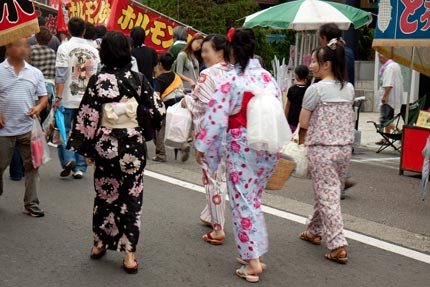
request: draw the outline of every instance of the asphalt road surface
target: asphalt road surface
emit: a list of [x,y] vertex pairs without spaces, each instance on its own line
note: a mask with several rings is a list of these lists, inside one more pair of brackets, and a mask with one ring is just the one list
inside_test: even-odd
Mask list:
[[[92,243],[91,232],[91,214],[94,194],[90,170],[82,180],[58,178],[59,166],[57,161],[53,160],[41,169],[41,190],[39,197],[47,215],[43,218],[32,218],[23,214],[23,182],[12,182],[5,177],[5,191],[0,200],[0,287],[19,286],[186,286],[249,286],[250,284],[234,275],[235,269],[240,267],[235,261],[236,253],[232,236],[230,212],[227,213],[225,245],[213,247],[199,239],[209,230],[200,224],[198,216],[205,203],[205,196],[193,188],[187,188],[172,181],[159,180],[152,176],[163,173],[198,185],[198,169],[193,162],[183,163],[148,164],[148,169],[154,172],[145,177],[145,187],[141,236],[137,254],[141,268],[137,275],[128,275],[120,267],[122,257],[119,253],[109,252],[106,257],[99,261],[90,260],[89,255]],[[349,263],[345,266],[327,261],[323,256],[326,250],[323,246],[315,246],[298,239],[298,233],[304,229],[305,225],[281,217],[267,214],[266,220],[269,231],[270,251],[265,257],[268,268],[260,277],[260,282],[254,286],[427,286],[430,281],[430,261],[425,262],[382,249],[382,244],[378,247],[349,239]],[[356,206],[366,193],[357,191],[359,186],[379,186],[382,177],[368,177],[366,184],[361,182],[355,191],[351,190],[350,198],[342,202],[343,206],[354,218],[371,222],[389,230],[393,229],[423,235],[423,249],[429,247],[426,234],[418,230],[430,232],[425,226],[410,226],[409,230],[378,220],[378,212],[369,213],[374,207],[369,200],[370,206]],[[300,195],[308,184],[295,179],[287,183],[286,190],[292,190],[289,194],[269,192],[264,196],[275,201],[265,203],[278,208],[277,196],[297,203],[296,208],[307,205],[312,197]],[[390,177],[405,189],[409,186],[415,187],[417,179],[413,177],[394,177],[396,171],[387,167],[368,165],[357,161],[352,168],[359,179],[363,173],[382,173],[383,177]],[[395,200],[378,202],[382,209],[395,209],[390,204]],[[424,256],[424,261],[429,260],[428,253],[413,247]],[[429,212],[428,201],[422,208],[423,212]],[[410,247],[407,240],[400,245]],[[397,186],[391,185],[391,189],[402,188]],[[414,205],[405,201],[403,205]],[[390,188],[390,180],[386,183]]]

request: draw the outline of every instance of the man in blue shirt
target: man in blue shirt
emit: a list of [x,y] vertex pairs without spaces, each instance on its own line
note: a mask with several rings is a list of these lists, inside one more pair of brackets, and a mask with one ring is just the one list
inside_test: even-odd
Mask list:
[[34,217],[40,217],[44,216],[44,212],[39,206],[39,202],[37,194],[39,187],[39,177],[38,168],[34,168],[32,161],[31,140],[31,133],[33,125],[34,117],[40,113],[46,106],[48,101],[47,93],[42,72],[27,63],[25,60],[29,53],[29,49],[26,38],[23,38],[6,46],[7,59],[0,64],[0,196],[3,192],[3,173],[11,161],[15,146],[17,146],[24,164],[25,172],[25,188],[24,205],[26,213]]

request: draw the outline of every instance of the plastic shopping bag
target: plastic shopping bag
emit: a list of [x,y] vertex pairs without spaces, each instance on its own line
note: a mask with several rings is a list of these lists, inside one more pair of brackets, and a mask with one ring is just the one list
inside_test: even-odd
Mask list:
[[34,168],[37,168],[51,160],[49,149],[49,147],[47,143],[41,126],[37,117],[34,117],[33,122],[33,126],[31,134],[31,143],[32,161]]
[[56,109],[55,115],[56,121],[56,126],[58,130],[56,136],[57,139],[58,137],[58,144],[61,144],[61,140],[59,136],[58,135],[58,131],[62,139],[63,144],[66,144],[67,142],[67,135],[64,120],[64,113],[63,115],[64,108],[65,107],[61,106],[60,107]]
[[54,132],[55,126],[55,110],[52,108],[49,113],[48,115],[42,124],[42,128],[45,135],[45,137],[47,141],[51,141]]
[[291,159],[297,164],[292,174],[292,176],[305,179],[310,177],[309,166],[307,154],[308,152],[307,147],[303,144],[299,144],[299,132],[300,128],[299,125],[293,135],[292,140],[286,145],[285,145],[281,151],[281,157]]
[[191,114],[187,108],[182,108],[180,102],[179,102],[172,106],[167,109],[166,118],[165,137],[164,141],[166,147],[177,148],[181,148],[189,139],[192,122]]
[[264,90],[255,85],[251,85],[251,92],[255,95],[250,101],[247,108],[247,137],[248,145],[253,149],[259,151],[267,151],[273,154],[279,152],[291,139],[292,134],[283,109],[282,104],[276,97],[277,91],[274,83],[269,83]]

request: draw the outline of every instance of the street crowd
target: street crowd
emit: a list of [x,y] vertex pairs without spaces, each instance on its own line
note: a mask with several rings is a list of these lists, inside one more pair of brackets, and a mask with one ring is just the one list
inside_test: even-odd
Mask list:
[[[117,31],[108,31],[102,26],[96,27],[78,18],[71,18],[68,23],[69,37],[55,37],[43,25],[43,19],[39,19],[40,32],[28,39],[23,38],[3,47],[4,57],[0,66],[0,194],[3,194],[3,175],[8,166],[11,180],[25,179],[24,209],[32,217],[43,217],[44,213],[39,202],[39,173],[32,160],[32,130],[35,119],[43,122],[51,109],[62,111],[67,138],[57,149],[61,168],[60,177],[72,177],[77,180],[86,176],[87,167],[94,165],[93,242],[90,255],[93,260],[101,259],[109,249],[125,253],[122,266],[127,273],[137,274],[139,265],[135,255],[139,239],[142,212],[144,169],[148,159],[147,142],[153,140],[156,148],[151,160],[162,163],[167,162],[164,134],[169,132],[164,113],[158,111],[157,99],[164,109],[177,105],[191,113],[192,125],[186,140],[177,148],[183,161],[187,161],[193,149],[202,171],[202,180],[206,190],[207,205],[202,208],[199,220],[212,229],[201,239],[213,245],[223,245],[225,238],[225,198],[229,196],[237,259],[242,266],[235,274],[249,282],[259,282],[261,273],[267,268],[263,258],[268,249],[268,236],[261,203],[266,185],[277,165],[281,153],[248,131],[261,129],[271,122],[250,121],[248,112],[253,109],[270,111],[282,107],[282,120],[287,123],[285,130],[267,129],[265,135],[285,134],[290,138],[293,131],[299,135],[299,142],[308,148],[307,158],[315,196],[314,212],[309,218],[307,228],[298,237],[313,244],[324,243],[329,251],[324,255],[328,260],[343,264],[348,262],[347,243],[344,235],[340,201],[345,186],[354,140],[354,116],[352,106],[354,98],[353,55],[342,38],[342,33],[335,24],[325,24],[319,29],[320,46],[313,51],[310,67],[301,65],[296,67],[294,84],[288,91],[285,109],[282,104],[282,93],[276,81],[256,55],[256,42],[252,29],[231,28],[227,35],[217,34],[206,36],[198,33],[188,40],[187,28],[179,26],[173,30],[174,45],[159,56],[154,49],[145,45],[145,31],[140,27],[132,28],[130,38]],[[401,76],[399,65],[381,54],[381,124],[389,122],[400,108]],[[253,103],[261,94],[268,98],[258,108]],[[146,121],[150,121],[155,130],[153,134],[148,133]],[[46,90],[46,82],[55,83],[55,91]],[[310,74],[319,81],[310,82]]]

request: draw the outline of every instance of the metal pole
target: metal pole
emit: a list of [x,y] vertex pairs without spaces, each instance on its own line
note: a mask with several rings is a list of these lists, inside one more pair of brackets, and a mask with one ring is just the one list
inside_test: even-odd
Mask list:
[[408,125],[408,120],[409,122],[408,116],[409,118],[409,112],[410,100],[412,92],[412,78],[413,66],[415,55],[415,46],[413,46],[412,49],[411,61],[410,65],[409,78],[409,88],[408,93],[406,106],[405,121],[405,125]]
[[303,62],[303,56],[304,44],[305,36],[303,30],[301,33],[301,46],[300,53],[299,64],[301,65]]

